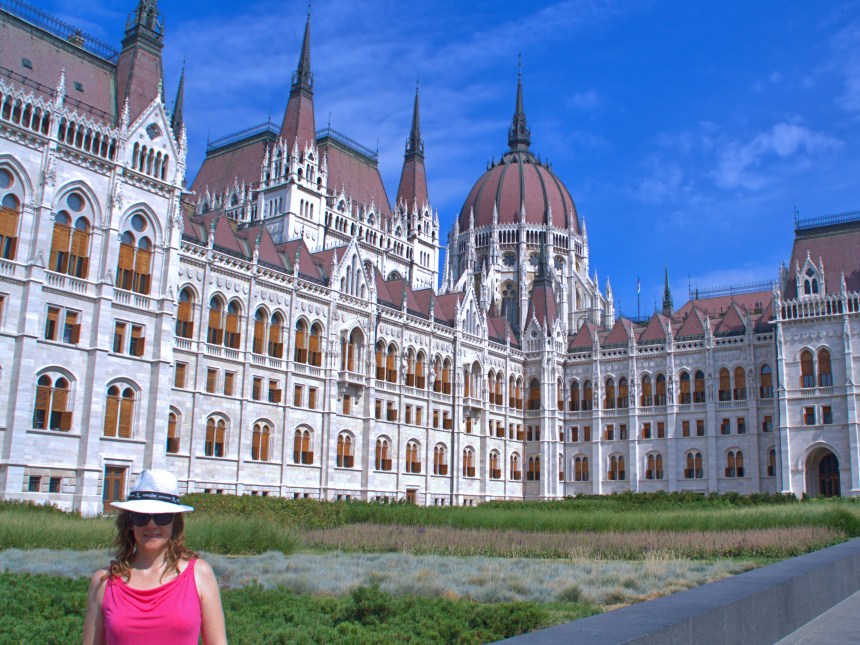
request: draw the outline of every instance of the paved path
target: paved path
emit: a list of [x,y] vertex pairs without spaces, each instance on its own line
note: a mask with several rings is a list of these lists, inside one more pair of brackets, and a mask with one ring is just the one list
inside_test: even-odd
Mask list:
[[860,643],[860,590],[805,625],[789,636],[779,641],[774,645],[843,645]]

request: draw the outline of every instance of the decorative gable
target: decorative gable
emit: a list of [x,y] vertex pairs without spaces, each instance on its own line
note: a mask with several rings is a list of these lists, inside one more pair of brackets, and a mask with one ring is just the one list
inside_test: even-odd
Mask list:
[[819,264],[817,267],[811,259],[809,252],[807,252],[806,260],[802,266],[796,263],[796,287],[799,298],[812,297],[823,295],[826,291],[825,277],[822,259],[819,256]]

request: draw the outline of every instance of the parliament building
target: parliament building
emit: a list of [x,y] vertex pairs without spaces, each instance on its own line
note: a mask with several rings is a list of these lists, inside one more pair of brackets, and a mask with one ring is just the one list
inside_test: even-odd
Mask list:
[[794,245],[772,283],[691,292],[688,302],[675,309],[667,275],[661,312],[637,321],[618,316],[609,280],[602,284],[590,263],[587,227],[562,179],[532,149],[520,79],[506,143],[468,194],[450,230],[442,231],[428,191],[416,91],[397,195],[390,201],[379,172],[377,153],[336,130],[316,127],[309,18],[281,123],[267,122],[209,142],[202,167],[188,170],[183,76],[173,102],[166,101],[162,58],[164,22],[155,0],[140,0],[131,13],[118,50],[20,1],[0,5],[0,498],[48,502],[92,516],[126,494],[141,468],[167,468],[188,492],[344,500],[403,499],[422,505],[471,505],[490,500],[538,500],[626,491],[762,492],[854,496],[860,494],[857,379],[860,375],[860,213],[796,220]]

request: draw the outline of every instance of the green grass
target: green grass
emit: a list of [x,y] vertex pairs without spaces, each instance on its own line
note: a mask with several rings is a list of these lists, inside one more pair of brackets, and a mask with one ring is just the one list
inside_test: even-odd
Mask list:
[[[439,643],[474,644],[490,642],[555,624],[599,613],[600,606],[581,602],[557,602],[545,606],[532,603],[511,603],[492,605],[443,598],[393,597],[375,587],[359,587],[343,598],[327,598],[296,594],[283,588],[269,589],[254,585],[240,589],[222,591],[229,643],[241,645],[269,645],[283,643],[365,645],[391,643],[408,643],[416,645]],[[57,645],[80,642],[88,582],[86,578],[72,579],[48,576],[0,574],[0,645],[30,644]]]

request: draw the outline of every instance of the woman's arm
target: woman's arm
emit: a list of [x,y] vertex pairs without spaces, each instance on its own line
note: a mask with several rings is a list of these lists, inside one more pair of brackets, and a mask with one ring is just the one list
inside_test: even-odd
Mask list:
[[92,576],[87,596],[87,606],[83,634],[83,645],[105,645],[105,636],[104,619],[102,611],[102,605],[105,591],[107,570],[99,570]]
[[194,573],[201,604],[202,626],[201,633],[203,645],[227,645],[225,621],[221,600],[220,591],[214,572],[208,563],[198,559],[195,565]]

